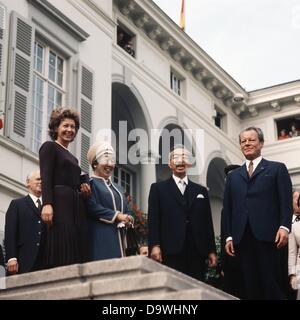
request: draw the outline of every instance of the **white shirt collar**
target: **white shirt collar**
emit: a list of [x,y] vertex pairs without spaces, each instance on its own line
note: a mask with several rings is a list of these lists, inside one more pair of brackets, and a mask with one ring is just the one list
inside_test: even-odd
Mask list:
[[[261,161],[262,160],[262,156],[257,157],[256,159],[252,160],[253,164],[253,172],[254,172],[256,168]],[[249,169],[249,165],[251,160],[246,159],[246,166],[247,170]]]
[[29,195],[34,203],[36,207],[37,205],[37,200],[40,199],[42,205],[42,199],[40,196],[39,198],[34,195],[30,193],[29,194]]
[[178,177],[173,174],[172,176],[177,186],[180,180],[183,180],[187,186],[188,184],[188,179],[187,175],[183,178],[182,179]]

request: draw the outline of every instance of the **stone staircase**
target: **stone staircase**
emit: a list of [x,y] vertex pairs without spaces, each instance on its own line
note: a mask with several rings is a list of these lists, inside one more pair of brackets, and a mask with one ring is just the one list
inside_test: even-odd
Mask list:
[[18,299],[39,300],[53,300],[96,299],[113,300],[118,299],[149,300],[153,299],[158,300],[220,300],[237,299],[221,291],[205,284],[145,257],[138,256],[126,257],[128,258],[106,260],[62,267],[13,276],[5,278],[5,285],[6,289],[0,290],[0,300],[14,300]]

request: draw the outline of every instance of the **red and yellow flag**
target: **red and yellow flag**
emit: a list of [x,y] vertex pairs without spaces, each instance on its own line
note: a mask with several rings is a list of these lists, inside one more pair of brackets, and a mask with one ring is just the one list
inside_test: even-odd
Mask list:
[[185,7],[184,0],[182,0],[181,10],[180,19],[180,27],[184,32],[185,26]]

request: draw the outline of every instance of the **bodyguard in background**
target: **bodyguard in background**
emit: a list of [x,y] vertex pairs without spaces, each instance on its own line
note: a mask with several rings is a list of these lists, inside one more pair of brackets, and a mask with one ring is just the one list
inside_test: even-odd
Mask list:
[[7,265],[7,273],[10,275],[29,272],[41,269],[43,267],[41,259],[43,244],[42,236],[44,226],[40,216],[41,200],[41,179],[39,169],[29,174],[26,180],[26,184],[28,189],[29,194],[27,196],[12,200],[6,214],[5,225],[5,249]]
[[[225,246],[226,240],[224,237],[224,219],[223,210],[222,208],[221,219],[221,265],[223,273],[223,285],[222,289],[226,292],[241,299],[244,298],[243,291],[243,287],[242,274],[240,265],[240,261],[239,257],[235,256],[233,257],[226,254],[225,250]],[[228,175],[232,173],[236,169],[240,168],[240,165],[231,164],[225,167],[224,172],[227,180]]]
[[150,257],[155,260],[197,279],[203,281],[206,269],[206,258],[209,262],[209,266],[216,267],[217,261],[215,253],[215,243],[210,204],[207,189],[200,185],[195,183],[188,179],[187,174],[187,170],[190,166],[189,153],[183,146],[178,146],[169,154],[169,166],[172,171],[173,175],[167,180],[152,184],[150,188],[148,214],[149,224],[149,243]]
[[246,163],[240,168],[233,171],[227,178],[225,188],[223,211],[224,227],[224,235],[226,240],[225,251],[231,256],[238,255],[240,259],[245,291],[246,299],[285,299],[282,287],[280,249],[287,245],[289,232],[291,228],[292,210],[292,184],[286,166],[282,163],[262,159],[261,153],[264,143],[264,137],[261,129],[254,127],[249,127],[240,133],[239,139],[241,150],[246,159]]

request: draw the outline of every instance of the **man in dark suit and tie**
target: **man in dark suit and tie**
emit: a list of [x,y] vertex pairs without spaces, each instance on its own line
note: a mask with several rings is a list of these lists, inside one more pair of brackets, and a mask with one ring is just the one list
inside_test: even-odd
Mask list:
[[29,193],[27,196],[17,199],[12,200],[6,214],[5,225],[5,246],[7,266],[7,273],[10,275],[24,273],[38,270],[42,268],[42,236],[44,226],[40,216],[41,202],[41,179],[39,171],[34,171],[27,176],[26,183]]
[[186,174],[187,170],[190,166],[189,153],[182,145],[173,149],[169,156],[169,166],[174,174],[168,180],[152,184],[150,189],[148,214],[149,224],[149,241],[150,257],[155,260],[197,279],[203,281],[206,269],[205,261],[207,258],[210,266],[217,266],[217,258],[215,252],[215,240],[209,199],[206,188],[189,180]]
[[224,233],[226,240],[225,250],[230,256],[239,255],[244,282],[245,298],[250,299],[284,299],[281,276],[280,249],[286,246],[292,218],[292,184],[286,166],[282,163],[262,159],[261,153],[264,143],[263,131],[255,127],[249,127],[240,133],[239,139],[242,152],[246,159],[246,164],[235,170],[227,177],[224,196]]

